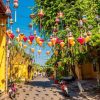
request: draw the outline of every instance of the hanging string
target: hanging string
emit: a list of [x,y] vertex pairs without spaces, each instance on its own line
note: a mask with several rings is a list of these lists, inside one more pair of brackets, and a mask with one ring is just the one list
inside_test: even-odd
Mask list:
[[16,23],[17,19],[16,16],[17,18],[17,13],[15,8],[15,21]]

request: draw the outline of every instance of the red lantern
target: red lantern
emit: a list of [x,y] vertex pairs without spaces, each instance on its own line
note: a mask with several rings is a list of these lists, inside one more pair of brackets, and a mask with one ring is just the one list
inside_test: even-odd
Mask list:
[[24,43],[25,42],[27,41],[27,37],[25,35],[23,38]]
[[44,39],[40,39],[41,42],[44,42]]
[[14,34],[12,32],[10,35],[11,40],[12,39],[14,39]]
[[85,43],[85,41],[84,37],[79,37],[77,40],[81,45]]
[[43,9],[40,9],[39,13],[38,11],[38,15],[41,19],[44,15]]
[[31,42],[34,40],[34,36],[32,35],[30,35],[29,38]]

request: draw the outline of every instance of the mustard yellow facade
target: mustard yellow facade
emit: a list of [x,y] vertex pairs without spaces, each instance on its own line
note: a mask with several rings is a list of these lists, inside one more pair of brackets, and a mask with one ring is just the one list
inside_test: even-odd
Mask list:
[[94,64],[88,62],[86,63],[81,65],[77,64],[75,68],[76,73],[78,77],[78,79],[96,79],[98,76],[100,79],[100,73],[98,73],[98,65],[96,66],[96,70],[94,70],[93,65]]
[[6,85],[6,19],[8,19],[4,16],[0,16],[0,90],[5,91]]

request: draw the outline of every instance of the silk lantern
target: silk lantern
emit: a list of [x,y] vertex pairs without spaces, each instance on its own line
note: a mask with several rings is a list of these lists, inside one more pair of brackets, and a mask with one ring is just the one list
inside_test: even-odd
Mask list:
[[31,46],[32,44],[32,43],[29,39],[28,42]]
[[74,39],[73,37],[68,37],[68,43],[71,44],[73,43]]
[[36,41],[38,44],[41,38],[40,37],[36,37]]
[[90,38],[90,36],[86,36],[85,39],[85,43],[89,42]]
[[18,27],[16,30],[17,33],[20,33],[20,29]]
[[61,20],[57,17],[56,16],[55,22],[58,24],[60,21]]
[[60,18],[63,18],[64,14],[60,11],[58,14],[59,19]]
[[63,48],[65,44],[64,42],[60,42],[60,46]]
[[24,43],[25,42],[27,41],[27,37],[25,35],[23,38]]
[[29,38],[32,43],[34,39],[34,36],[32,35],[30,35]]
[[38,50],[38,54],[40,55],[42,51],[40,50]]
[[14,4],[15,12],[15,23],[16,21],[17,13],[16,12],[16,8],[18,8],[18,0],[14,0]]
[[51,41],[54,46],[56,43],[57,38],[52,38]]
[[31,48],[31,52],[34,53],[34,48]]
[[23,45],[23,48],[26,49],[27,47],[27,45]]
[[48,46],[51,47],[52,46],[52,42],[48,42]]
[[11,17],[10,22],[11,26],[13,23],[13,19]]
[[11,14],[11,11],[9,6],[6,6],[6,10],[5,14],[8,16],[12,15]]
[[80,37],[76,40],[82,45],[86,42],[85,41],[84,37]]
[[47,51],[46,54],[49,55],[50,55],[50,51]]
[[82,16],[82,21],[85,22],[87,21],[87,16],[85,15]]
[[15,37],[13,33],[10,34],[10,39],[14,39],[14,37]]
[[22,33],[21,33],[18,35],[20,40],[22,41],[25,35]]
[[43,9],[40,9],[38,13],[38,15],[41,19],[44,15]]
[[41,42],[40,40],[38,44],[40,45],[38,46],[40,46],[44,45],[43,44],[42,40]]

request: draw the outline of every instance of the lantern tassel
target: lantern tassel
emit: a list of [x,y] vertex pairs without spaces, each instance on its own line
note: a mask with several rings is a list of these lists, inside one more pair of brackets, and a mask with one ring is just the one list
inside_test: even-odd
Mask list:
[[16,19],[17,13],[15,8],[15,23],[17,19],[17,17]]

